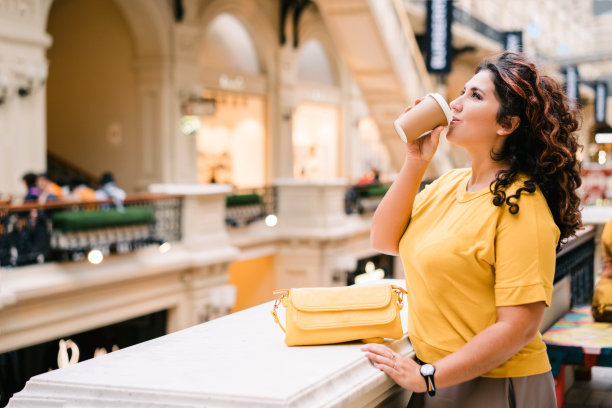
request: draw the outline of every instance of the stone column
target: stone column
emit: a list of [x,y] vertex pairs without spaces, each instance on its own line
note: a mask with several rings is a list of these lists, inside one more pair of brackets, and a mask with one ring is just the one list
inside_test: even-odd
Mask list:
[[173,148],[171,154],[173,164],[172,181],[179,183],[197,183],[197,154],[196,135],[185,135],[180,131],[181,105],[192,96],[199,97],[202,89],[200,79],[200,67],[197,59],[201,52],[200,47],[201,28],[193,24],[184,23],[175,25],[174,34],[174,63],[172,75],[175,86],[170,97],[172,117],[170,125],[171,143]]
[[278,79],[278,89],[276,89],[278,96],[278,106],[277,110],[278,114],[275,119],[277,128],[276,135],[273,135],[273,141],[272,156],[274,161],[273,178],[293,178],[293,141],[292,137],[293,125],[292,121],[294,112],[297,107],[297,54],[295,49],[288,42],[279,50]]
[[356,259],[376,254],[373,250],[362,250],[369,247],[369,221],[356,216],[346,216],[344,209],[344,197],[347,187],[346,180],[338,180],[334,182],[310,182],[302,180],[285,179],[275,182],[278,189],[278,233],[280,237],[276,259],[277,286],[289,288],[293,287],[346,285],[344,272],[356,269]]
[[174,134],[178,126],[175,122],[178,114],[178,104],[172,92],[173,89],[169,79],[171,66],[169,61],[164,59],[154,60],[143,58],[136,62],[135,67],[138,94],[139,128],[139,145],[142,149],[134,154],[140,155],[138,162],[140,166],[136,183],[138,190],[145,190],[150,183],[171,182],[173,178],[173,152],[175,152]]
[[238,254],[238,249],[231,244],[225,225],[225,196],[233,191],[231,186],[220,184],[199,185],[195,184],[156,184],[149,187],[150,192],[158,193],[179,194],[184,195],[182,218],[182,239],[179,246],[190,254],[190,267],[181,277],[187,289],[187,298],[170,313],[168,320],[168,330],[172,331],[203,322],[228,313],[235,302],[235,287],[226,284],[229,280],[228,268]]
[[2,156],[0,163],[0,192],[4,193],[23,194],[24,187],[19,179],[27,171],[41,171],[46,169],[46,102],[45,83],[47,76],[47,68],[46,51],[51,44],[51,38],[45,31],[47,15],[51,2],[47,0],[41,1],[22,1],[4,2],[0,8],[0,101],[0,149]]

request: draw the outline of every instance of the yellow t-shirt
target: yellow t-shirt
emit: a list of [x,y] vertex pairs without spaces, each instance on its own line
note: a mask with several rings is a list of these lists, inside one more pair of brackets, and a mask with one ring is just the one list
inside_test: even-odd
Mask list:
[[[466,188],[472,169],[459,169],[450,171],[425,188],[415,199],[410,223],[399,244],[399,250],[406,274],[408,293],[408,333],[417,356],[423,361],[433,363],[459,349],[475,335],[496,322],[496,307],[518,305],[544,301],[549,306],[552,292],[556,257],[556,247],[560,234],[544,196],[538,188],[533,194],[524,191],[517,202],[520,211],[516,214],[510,214],[507,205],[497,207],[492,204],[492,196],[488,187],[478,192],[467,192]],[[544,373],[551,369],[543,340],[539,332],[536,338],[505,363],[484,375],[486,377],[517,377]],[[523,185],[522,178],[505,191],[510,195]]]

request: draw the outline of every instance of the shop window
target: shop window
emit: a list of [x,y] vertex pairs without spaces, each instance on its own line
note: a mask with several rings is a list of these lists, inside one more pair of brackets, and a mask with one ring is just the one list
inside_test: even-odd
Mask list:
[[265,157],[265,103],[262,97],[244,94],[217,91],[219,92],[209,92],[206,96],[216,99],[216,109],[214,115],[201,117],[202,124],[197,136],[198,168],[198,182],[203,183],[224,183],[231,184],[239,188],[259,187],[265,185],[266,162]]
[[294,178],[305,179],[313,181],[322,181],[331,180],[338,177],[338,110],[336,106],[304,101],[296,110],[293,120]]
[[380,174],[387,174],[391,169],[389,153],[386,145],[381,141],[379,129],[373,118],[368,116],[360,119],[358,123],[360,159],[355,161],[354,165],[359,167],[355,169],[356,174],[361,178],[365,175],[371,174],[375,169]]

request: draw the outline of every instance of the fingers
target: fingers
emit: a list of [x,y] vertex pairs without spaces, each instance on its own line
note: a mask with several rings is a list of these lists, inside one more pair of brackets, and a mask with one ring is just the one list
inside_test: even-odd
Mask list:
[[431,131],[432,140],[434,137],[436,141],[439,137],[441,133],[444,129],[444,127],[443,126],[439,126],[435,128],[434,128],[432,132]]
[[417,99],[416,99],[413,105],[409,106],[405,109],[403,113],[405,113],[412,109],[415,106],[421,102],[425,99],[425,97],[421,97]]
[[388,366],[393,368],[398,363],[396,362],[397,356],[396,358],[392,358],[388,356],[385,357],[385,356],[377,354],[370,353],[366,353],[366,357],[375,363],[376,363]]
[[388,375],[395,381],[397,382],[396,379],[399,373],[397,370],[387,365],[381,364],[375,364],[374,366]]
[[383,371],[388,374],[393,371],[397,374],[401,360],[401,356],[395,353],[393,350],[386,346],[379,344],[368,344],[360,349],[365,352],[366,357],[373,363],[374,367]]
[[366,344],[361,347],[361,351],[366,351],[377,352],[381,354],[384,353],[390,354],[392,350],[387,346],[379,343],[370,343]]
[[439,140],[441,134],[444,129],[444,127],[440,126],[436,127],[431,133],[430,140],[431,138],[432,145],[437,147]]

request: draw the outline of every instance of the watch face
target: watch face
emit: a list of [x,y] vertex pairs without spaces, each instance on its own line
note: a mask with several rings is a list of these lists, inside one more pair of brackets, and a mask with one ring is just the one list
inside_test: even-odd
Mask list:
[[429,364],[424,364],[420,369],[421,374],[424,376],[428,376],[433,375],[435,371],[435,367],[433,365]]

